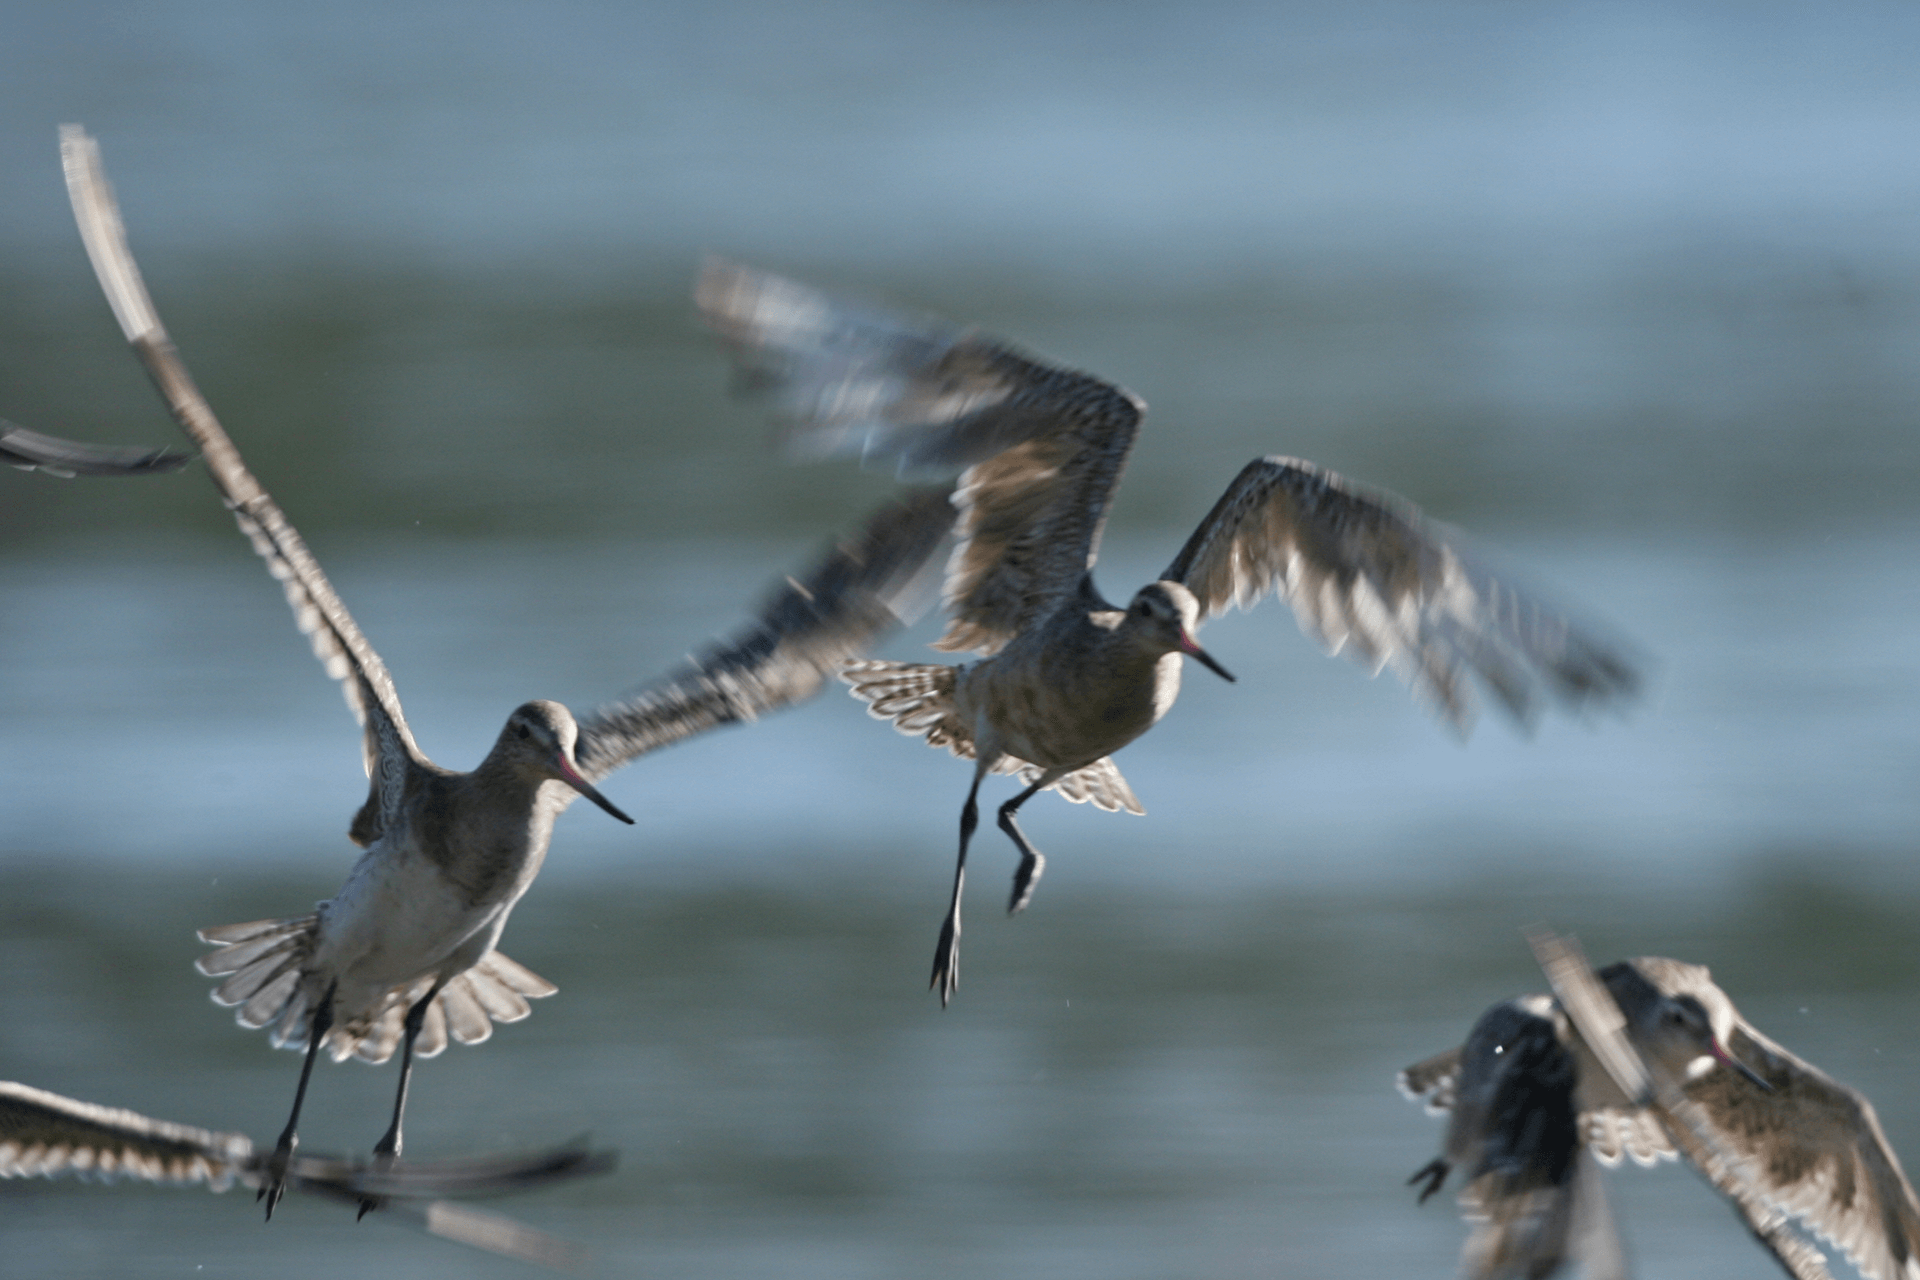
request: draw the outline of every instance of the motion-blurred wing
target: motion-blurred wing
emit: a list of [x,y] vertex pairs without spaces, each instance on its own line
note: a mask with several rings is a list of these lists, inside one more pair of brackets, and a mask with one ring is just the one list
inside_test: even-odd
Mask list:
[[1458,1201],[1473,1231],[1463,1250],[1463,1272],[1480,1280],[1552,1275],[1572,1251],[1578,1146],[1574,1099],[1575,1065],[1545,1004],[1537,999],[1498,1004],[1480,1019],[1465,1042],[1446,1147],[1448,1154],[1465,1165],[1467,1181]]
[[245,1135],[210,1131],[148,1118],[133,1112],[80,1101],[17,1083],[0,1081],[0,1177],[53,1176],[64,1173],[135,1177],[158,1182],[204,1182],[219,1191],[254,1167],[253,1145]]
[[425,1199],[503,1195],[539,1189],[553,1184],[608,1173],[617,1165],[616,1153],[592,1149],[582,1137],[549,1149],[428,1162],[406,1161],[383,1168],[366,1160],[352,1161],[331,1157],[294,1157],[289,1174],[314,1190],[325,1190],[342,1198]]
[[141,447],[98,446],[43,434],[0,420],[0,462],[24,470],[41,470],[64,479],[79,476],[131,476],[172,472],[190,462],[193,455]]
[[127,243],[119,212],[102,166],[97,143],[78,125],[61,127],[62,155],[70,197],[87,251],[119,324],[179,424],[199,447],[208,470],[241,528],[284,589],[297,624],[332,678],[340,681],[348,704],[365,730],[364,754],[371,785],[370,799],[353,821],[351,836],[364,846],[376,839],[396,815],[408,767],[426,762],[408,729],[392,679],[290,522],[250,472],[190,376],[159,320]]
[[452,1198],[513,1194],[612,1171],[618,1161],[614,1152],[592,1150],[583,1137],[548,1150],[431,1162],[404,1162],[384,1169],[367,1161],[349,1161],[331,1157],[295,1157],[289,1169],[289,1183],[303,1191],[356,1206],[372,1200],[384,1215],[409,1219],[431,1233],[468,1246],[559,1270],[582,1271],[590,1258],[585,1248],[503,1215],[452,1202]]
[[[356,1206],[374,1200],[383,1215],[409,1219],[435,1235],[466,1245],[556,1269],[579,1271],[588,1259],[582,1248],[505,1216],[450,1202],[449,1198],[511,1194],[610,1171],[618,1160],[613,1152],[591,1150],[582,1138],[549,1150],[438,1162],[408,1162],[383,1169],[368,1161],[296,1154],[288,1168],[289,1187]],[[258,1188],[265,1159],[244,1134],[214,1132],[84,1102],[12,1082],[0,1081],[0,1178],[70,1174],[204,1184],[223,1192],[235,1181]]]
[[1205,617],[1252,606],[1272,590],[1283,594],[1303,630],[1333,654],[1343,650],[1375,671],[1390,663],[1420,698],[1462,731],[1470,725],[1475,705],[1464,675],[1471,670],[1518,722],[1530,723],[1540,711],[1542,686],[1564,703],[1604,705],[1634,694],[1640,681],[1631,660],[1616,647],[1582,631],[1561,613],[1476,565],[1457,545],[1457,537],[1424,518],[1415,506],[1384,492],[1367,490],[1303,460],[1276,456],[1255,460],[1242,470],[1161,577],[1192,589]]
[[719,725],[748,720],[811,696],[850,662],[910,615],[928,561],[951,531],[954,512],[945,490],[924,490],[875,512],[857,534],[833,545],[800,580],[790,578],[773,593],[751,626],[686,667],[631,696],[581,717],[575,756],[581,775],[594,782],[641,755]]
[[1132,394],[1091,376],[1049,365],[966,329],[853,305],[795,282],[718,260],[704,271],[695,295],[710,324],[730,345],[749,385],[770,394],[801,455],[856,453],[908,473],[964,469],[955,494],[960,540],[949,564],[944,597],[953,619],[935,648],[992,653],[1076,588],[1094,558],[1109,504],[1145,409]]

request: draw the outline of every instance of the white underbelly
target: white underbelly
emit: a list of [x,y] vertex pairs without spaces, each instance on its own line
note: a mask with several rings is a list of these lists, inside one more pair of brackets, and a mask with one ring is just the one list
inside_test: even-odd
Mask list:
[[388,990],[433,972],[443,979],[471,965],[496,941],[512,902],[470,905],[431,861],[409,850],[389,850],[377,845],[356,865],[346,884],[325,910],[311,967],[337,984],[337,1012],[350,1017],[355,1006],[376,1000]]

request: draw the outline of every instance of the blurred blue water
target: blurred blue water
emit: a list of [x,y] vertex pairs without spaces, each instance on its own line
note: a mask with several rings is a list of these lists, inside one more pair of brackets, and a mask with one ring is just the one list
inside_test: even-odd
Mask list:
[[[1866,3],[1835,13],[1792,4],[1284,5],[1238,3],[882,4],[853,0],[797,8],[756,0],[711,5],[451,3],[291,10],[200,0],[164,6],[87,3],[16,11],[5,57],[0,165],[21,176],[45,169],[48,120],[82,118],[101,134],[149,239],[173,246],[343,239],[463,258],[531,254],[558,259],[748,243],[759,253],[868,263],[952,256],[1099,277],[1103,258],[1145,259],[1170,272],[1229,270],[1301,247],[1367,256],[1459,252],[1521,272],[1578,269],[1579,259],[1681,234],[1833,249],[1833,235],[1913,260],[1903,223],[1920,192],[1904,154],[1918,122],[1908,65],[1920,21],[1906,5]],[[8,204],[0,236],[68,245],[59,208]]]
[[[1920,717],[1920,590],[1908,571],[1911,532],[1815,543],[1559,544],[1526,559],[1531,572],[1578,600],[1605,601],[1604,618],[1647,650],[1650,695],[1620,723],[1549,719],[1529,738],[1491,717],[1464,746],[1426,718],[1392,679],[1322,657],[1275,605],[1210,626],[1206,642],[1241,678],[1231,687],[1192,671],[1175,712],[1120,760],[1151,815],[1144,821],[1045,803],[1032,809],[1035,838],[1058,855],[1048,878],[1133,883],[1441,883],[1495,866],[1517,875],[1543,857],[1704,887],[1755,856],[1857,860],[1903,869],[1920,823],[1912,724]],[[341,831],[360,791],[356,731],[239,538],[223,557],[187,546],[0,559],[7,677],[0,685],[0,766],[11,780],[4,844],[22,853],[99,858],[303,863],[348,855]],[[589,707],[660,671],[737,620],[766,581],[805,551],[763,544],[507,545],[463,542],[334,557],[336,579],[395,674],[423,747],[452,767],[471,767],[519,700],[541,695]],[[569,816],[549,876],[594,875],[636,859],[660,877],[794,876],[785,832],[837,833],[851,872],[934,875],[965,791],[966,768],[890,732],[836,692],[800,711],[677,747],[613,779],[608,793],[643,819],[635,834],[586,809]],[[1149,578],[1175,540],[1134,538],[1102,558],[1102,581],[1118,594]],[[885,650],[909,658],[932,633],[931,621]]]

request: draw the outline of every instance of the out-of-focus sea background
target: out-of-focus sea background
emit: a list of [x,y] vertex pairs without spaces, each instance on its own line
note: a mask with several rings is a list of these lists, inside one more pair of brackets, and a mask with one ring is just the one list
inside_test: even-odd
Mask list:
[[[1036,799],[1023,816],[1051,864],[1026,916],[999,913],[1012,851],[990,830],[978,846],[960,996],[946,1013],[924,989],[967,769],[872,722],[842,696],[650,757],[606,786],[637,827],[576,805],[503,948],[562,989],[527,1021],[420,1067],[408,1150],[443,1157],[591,1134],[625,1154],[617,1175],[501,1206],[596,1253],[598,1274],[660,1277],[1448,1275],[1463,1231],[1445,1197],[1417,1209],[1403,1179],[1436,1151],[1441,1127],[1392,1092],[1395,1069],[1456,1042],[1489,1002],[1541,985],[1519,931],[1535,921],[1578,933],[1596,959],[1655,952],[1705,962],[1760,1027],[1874,1096],[1894,1146],[1920,1160],[1919,586],[1920,12],[1907,5],[883,3],[12,5],[0,44],[0,414],[26,426],[111,443],[176,439],[101,301],[66,210],[54,126],[80,120],[99,136],[156,302],[208,395],[389,663],[426,751],[469,768],[525,697],[591,707],[736,624],[761,588],[889,490],[888,476],[784,463],[691,312],[688,286],[708,251],[982,326],[1130,386],[1153,406],[1113,518],[1101,582],[1120,597],[1153,574],[1248,457],[1294,453],[1405,494],[1641,648],[1651,680],[1625,718],[1446,733],[1392,682],[1319,655],[1274,604],[1205,632],[1236,686],[1195,671],[1169,719],[1120,758],[1145,820]],[[271,1141],[299,1065],[207,1003],[194,927],[302,911],[341,882],[362,787],[353,724],[198,469],[165,479],[92,483],[0,474],[0,1076]],[[249,1197],[63,1181],[0,1185],[0,1275],[507,1276],[521,1267],[295,1198],[265,1227]],[[1675,1168],[1611,1179],[1641,1275],[1753,1276],[1772,1267],[1699,1181]],[[383,1126],[394,1069],[322,1066],[303,1129],[307,1149],[366,1151]],[[931,621],[884,650],[921,654]]]

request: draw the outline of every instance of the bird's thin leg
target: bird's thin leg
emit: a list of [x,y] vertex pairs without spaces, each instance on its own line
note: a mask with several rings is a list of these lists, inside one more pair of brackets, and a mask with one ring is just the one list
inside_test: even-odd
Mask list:
[[[444,984],[437,982],[410,1007],[404,1022],[404,1033],[400,1076],[391,1125],[373,1149],[377,1167],[389,1166],[400,1155],[402,1144],[402,1121],[409,1088],[415,1042],[422,1029],[427,1011]],[[357,1220],[380,1204],[374,1199],[362,1199]]]
[[1021,862],[1015,873],[1008,909],[1010,915],[1020,912],[1027,905],[1034,888],[1044,869],[1045,859],[1031,844],[1017,824],[1015,813],[1023,803],[1052,782],[1053,778],[1044,775],[1040,779],[1002,806],[998,812],[998,826],[1013,840],[1021,855]]
[[329,985],[328,990],[313,1014],[310,1023],[309,1043],[289,1120],[265,1166],[262,1184],[256,1198],[265,1201],[265,1218],[270,1221],[276,1206],[284,1193],[287,1168],[298,1142],[297,1127],[317,1052],[331,1028],[334,996],[337,983]]
[[960,844],[949,910],[944,920],[937,945],[930,986],[938,989],[944,1007],[948,1004],[957,985],[957,971],[960,930],[960,911],[967,850],[978,821],[977,795],[980,785],[990,766],[990,761],[984,759],[977,767],[960,820]]

